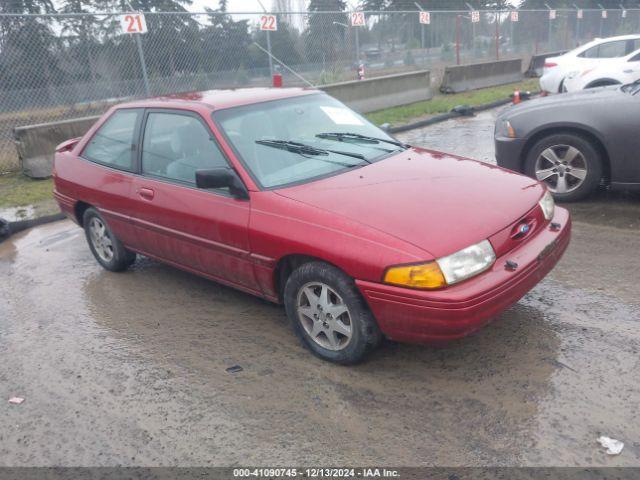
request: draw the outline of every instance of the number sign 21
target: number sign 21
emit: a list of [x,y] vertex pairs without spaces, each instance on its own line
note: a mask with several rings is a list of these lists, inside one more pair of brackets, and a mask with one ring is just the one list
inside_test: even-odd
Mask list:
[[132,13],[128,14],[124,14],[119,17],[120,22],[123,33],[129,34],[140,33],[147,33],[147,28],[146,21],[144,15],[140,13]]

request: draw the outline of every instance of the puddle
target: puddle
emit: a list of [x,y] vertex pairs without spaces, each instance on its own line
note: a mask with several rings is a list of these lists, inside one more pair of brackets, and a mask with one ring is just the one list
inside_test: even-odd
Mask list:
[[13,207],[4,208],[0,208],[0,218],[11,222],[30,219],[35,218],[36,214],[36,208],[32,205],[27,206]]

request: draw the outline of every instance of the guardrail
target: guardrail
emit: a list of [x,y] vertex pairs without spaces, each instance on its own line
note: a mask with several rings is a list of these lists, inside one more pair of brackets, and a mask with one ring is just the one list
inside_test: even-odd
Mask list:
[[336,98],[355,110],[364,113],[431,99],[433,95],[430,84],[431,79],[429,70],[421,70],[408,73],[403,73],[378,77],[369,79],[343,82],[326,85],[320,87],[323,91]]
[[531,78],[540,77],[542,74],[544,65],[546,58],[558,56],[563,54],[567,52],[567,50],[560,51],[552,52],[532,55],[529,65],[524,75]]
[[482,88],[516,82],[523,78],[522,71],[522,59],[513,59],[511,60],[493,61],[466,65],[450,66],[445,67],[442,84],[439,90],[443,93],[456,93],[474,89]]
[[[385,108],[412,103],[433,98],[430,86],[430,72],[426,70],[373,78],[368,80],[344,82],[323,86],[322,90],[337,98],[356,110],[364,113]],[[55,146],[68,139],[83,135],[99,117],[93,116],[14,128],[14,139],[23,174],[33,178],[45,178],[51,176]]]
[[33,178],[46,178],[51,176],[55,147],[63,141],[83,135],[95,122],[99,117],[93,116],[50,123],[18,127],[13,130],[14,139],[20,162],[22,172],[26,175]]

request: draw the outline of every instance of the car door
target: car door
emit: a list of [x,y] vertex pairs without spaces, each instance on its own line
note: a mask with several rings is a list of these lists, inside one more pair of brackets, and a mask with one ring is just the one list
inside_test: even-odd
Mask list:
[[78,169],[76,176],[79,180],[75,186],[75,197],[97,208],[116,236],[127,246],[135,246],[137,237],[130,221],[132,183],[136,166],[137,141],[144,110],[124,108],[115,110],[100,126],[82,147],[80,158],[87,161],[87,168]]
[[257,291],[253,267],[249,257],[248,229],[250,210],[250,200],[234,198],[227,189],[203,190],[195,186],[195,170],[229,166],[227,161],[208,125],[198,113],[176,109],[147,109],[144,116],[138,161],[140,174],[134,181],[131,194],[135,207],[132,214],[132,220],[137,232],[142,251],[191,270],[236,285]]
[[619,79],[622,84],[632,83],[640,79],[640,52],[633,52],[635,53],[629,57],[621,66],[620,78]]
[[632,94],[633,90],[627,93],[623,100],[617,102],[601,114],[599,119],[607,128],[604,134],[608,146],[611,168],[611,181],[620,184],[635,184],[640,183],[640,161],[638,153],[640,149],[640,110],[640,92]]

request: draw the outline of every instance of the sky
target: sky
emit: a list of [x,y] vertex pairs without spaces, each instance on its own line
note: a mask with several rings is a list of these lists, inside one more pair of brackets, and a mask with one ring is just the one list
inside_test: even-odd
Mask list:
[[[262,10],[257,0],[228,0],[228,9],[230,12],[249,11],[257,12]],[[187,8],[192,11],[204,11],[205,6],[214,9],[218,8],[218,0],[193,0],[193,4]],[[261,0],[267,10],[271,8],[272,0]]]
[[[228,12],[261,12],[262,8],[257,0],[228,0]],[[218,8],[218,0],[193,0],[193,5],[187,8],[191,11],[204,11],[204,7],[214,8]],[[274,0],[261,0],[267,10],[271,9]],[[355,6],[358,2],[355,0],[349,0],[347,3]]]

